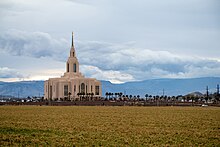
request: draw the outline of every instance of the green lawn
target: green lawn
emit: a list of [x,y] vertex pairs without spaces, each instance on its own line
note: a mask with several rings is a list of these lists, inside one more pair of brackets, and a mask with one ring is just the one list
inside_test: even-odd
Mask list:
[[69,106],[71,107],[62,106],[58,107],[54,106],[0,106],[0,146],[26,146],[48,146],[100,146],[166,146],[170,145],[175,146],[220,146],[220,108],[214,107],[140,107],[126,107],[88,106]]

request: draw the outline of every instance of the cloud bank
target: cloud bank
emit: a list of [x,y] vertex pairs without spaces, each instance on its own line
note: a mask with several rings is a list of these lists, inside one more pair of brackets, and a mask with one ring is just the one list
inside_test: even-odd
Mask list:
[[[149,49],[135,48],[131,48],[126,45],[112,45],[104,43],[91,42],[83,44],[79,43],[79,47],[80,51],[79,55],[80,63],[87,65],[97,66],[100,69],[104,71],[120,71],[121,75],[117,75],[116,77],[124,77],[126,78],[119,81],[141,80],[157,78],[186,78],[197,77],[216,76],[220,76],[220,61],[213,59],[208,59],[199,57],[192,55],[186,56],[174,54],[167,51],[154,51]],[[130,76],[122,76],[124,72],[126,74]],[[86,70],[90,70],[89,68]]]
[[11,69],[7,67],[0,67],[0,78],[20,78],[18,79],[23,78],[24,78],[24,75],[23,75],[14,69]]
[[68,42],[64,39],[58,39],[60,40],[51,37],[48,33],[40,32],[29,32],[11,29],[5,32],[0,35],[0,46],[1,52],[4,52],[12,54],[10,55],[23,56],[28,56],[37,58],[44,57],[55,57],[59,59],[59,60],[63,60],[65,55],[64,51],[65,51],[68,46]]
[[[109,80],[116,83],[157,78],[186,78],[197,77],[220,76],[220,63],[218,60],[198,57],[194,55],[183,56],[166,51],[156,51],[151,49],[137,48],[132,44],[135,42],[129,42],[121,44],[116,44],[104,42],[90,41],[75,41],[76,53],[81,65],[80,69],[82,73],[89,77],[94,77],[101,80]],[[59,39],[53,38],[50,34],[42,32],[27,32],[15,30],[11,30],[0,35],[0,52],[10,54],[17,56],[27,56],[33,58],[39,58],[50,59],[63,62],[65,68],[65,62],[69,53],[70,45],[70,41],[63,39]],[[1,68],[0,76],[5,78],[10,77],[23,77],[16,72],[5,67]]]

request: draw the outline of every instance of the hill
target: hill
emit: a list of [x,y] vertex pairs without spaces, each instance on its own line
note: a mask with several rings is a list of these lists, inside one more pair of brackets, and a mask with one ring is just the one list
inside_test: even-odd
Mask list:
[[[122,83],[124,84],[114,84],[108,81],[101,81],[102,83],[102,94],[104,97],[106,92],[113,92],[111,93],[122,92],[123,94],[132,95],[139,95],[143,98],[146,93],[152,95],[162,95],[164,90],[165,95],[183,95],[191,93],[197,91],[203,93],[205,93],[206,89],[206,86],[209,86],[209,91],[213,94],[216,90],[216,85],[220,83],[220,77],[203,77],[205,78],[201,78],[179,79],[156,79],[141,81]],[[0,82],[0,95],[10,95],[16,97],[38,96],[43,96],[44,85],[44,81],[23,81],[21,82]]]
[[162,95],[163,93],[163,88],[164,90],[164,94],[172,96],[173,95],[185,95],[192,92],[198,91],[205,94],[206,88],[207,85],[209,87],[209,91],[213,93],[216,92],[216,85],[220,83],[220,78],[218,77],[205,77],[203,78],[199,78],[179,79],[155,79],[142,81],[134,82],[129,82],[121,84],[113,84],[107,81],[102,81],[103,87],[103,92],[107,91],[110,92],[116,92],[120,91],[129,95],[139,95],[143,97],[147,92],[147,94],[156,95]]
[[43,96],[44,90],[44,81],[23,81],[19,82],[0,82],[0,95],[3,96],[7,96],[20,97],[37,96]]

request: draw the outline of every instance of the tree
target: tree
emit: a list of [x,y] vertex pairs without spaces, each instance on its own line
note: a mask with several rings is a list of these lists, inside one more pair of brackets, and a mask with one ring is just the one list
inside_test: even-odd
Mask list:
[[120,99],[123,94],[121,91],[119,94]]
[[146,101],[147,101],[148,95],[149,94],[145,94]]
[[68,95],[68,100],[70,100],[71,92],[69,92]]
[[81,97],[82,93],[77,93],[77,95],[79,99],[80,101],[81,99]]
[[118,93],[115,93],[115,98],[117,98]]
[[184,95],[182,98],[185,103],[186,98]]
[[129,95],[130,100],[132,97],[132,95]]
[[138,100],[139,102],[140,95],[137,95]]
[[93,100],[94,93],[91,93],[91,99]]
[[172,101],[175,101],[176,99],[176,97],[174,96],[172,96]]
[[152,95],[149,95],[149,99],[152,100]]
[[109,93],[107,91],[105,95],[106,95],[106,99],[108,97]]
[[191,97],[192,105],[194,105],[194,102],[195,98],[193,94]]
[[164,97],[162,96],[159,97],[160,101],[162,101]]
[[113,98],[114,94],[115,93],[111,93],[111,97]]

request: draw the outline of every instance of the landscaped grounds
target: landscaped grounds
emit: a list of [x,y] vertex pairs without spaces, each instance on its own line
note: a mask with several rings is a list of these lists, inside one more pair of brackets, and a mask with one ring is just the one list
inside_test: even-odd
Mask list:
[[0,106],[0,146],[57,146],[100,146],[166,146],[170,145],[175,146],[220,146],[220,108],[216,107],[149,107],[97,106],[13,106]]

